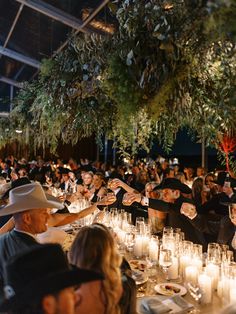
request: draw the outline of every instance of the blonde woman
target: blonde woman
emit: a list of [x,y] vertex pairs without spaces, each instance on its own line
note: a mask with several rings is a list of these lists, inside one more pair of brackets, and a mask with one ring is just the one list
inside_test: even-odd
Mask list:
[[[119,303],[122,293],[121,270],[120,272],[121,258],[119,254],[118,254],[114,240],[108,228],[100,224],[96,223],[82,228],[78,233],[72,245],[69,255],[69,260],[71,264],[88,269],[97,271],[104,275],[105,279],[102,281],[98,281],[91,283],[81,285],[77,292],[81,297],[81,301],[78,305],[78,309],[77,314],[119,314],[120,312]],[[86,302],[89,298],[94,300],[94,302]]]

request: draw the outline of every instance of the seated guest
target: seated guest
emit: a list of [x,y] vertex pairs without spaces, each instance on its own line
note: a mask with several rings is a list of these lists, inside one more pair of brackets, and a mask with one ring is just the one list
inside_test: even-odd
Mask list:
[[231,178],[230,179],[231,183],[231,187],[225,187],[224,184],[227,174],[227,172],[221,171],[223,172],[219,172],[217,178],[214,182],[217,184],[218,188],[218,193],[212,196],[212,198],[200,206],[197,207],[197,211],[202,214],[206,214],[210,212],[211,211],[219,215],[228,215],[228,207],[226,203],[230,202],[236,198],[236,194],[233,189],[236,185],[236,183],[235,179]]
[[[121,258],[118,253],[113,237],[109,230],[104,226],[100,224],[94,224],[82,228],[78,233],[72,245],[69,255],[69,261],[74,265],[84,268],[93,270],[103,274],[105,279],[101,283],[84,284],[78,289],[80,295],[91,296],[97,305],[97,311],[88,311],[87,307],[88,305],[86,301],[82,302],[82,303],[77,314],[113,314],[120,313],[120,308],[119,304],[122,294],[121,269],[120,271],[121,262]],[[134,313],[129,307],[131,302],[128,299],[125,306],[121,307],[127,309],[121,313]],[[82,309],[84,305],[85,310]]]
[[206,196],[203,190],[204,184],[204,179],[202,177],[198,177],[193,181],[192,188],[192,198],[197,205],[199,206],[201,205],[207,201]]
[[[61,226],[72,223],[76,220],[86,217],[86,216],[91,214],[99,208],[96,207],[100,205],[102,206],[106,206],[113,202],[114,202],[115,197],[112,195],[108,195],[101,200],[102,201],[97,202],[86,208],[77,213],[61,213],[56,212],[52,213],[48,212],[47,227],[56,227]],[[15,222],[11,215],[7,215],[8,219],[9,219],[0,229],[0,234],[3,234],[11,230],[15,227]],[[21,178],[15,181],[14,182],[14,187],[28,185],[32,182],[28,180],[30,179],[25,178]],[[48,201],[52,201],[58,203],[63,207],[62,203],[59,202],[56,198],[52,196],[47,193],[45,193],[45,195]],[[7,199],[6,199],[9,195],[9,191],[13,191],[13,183],[12,184],[12,188],[6,191],[4,195],[5,195],[5,199],[7,204]],[[2,212],[0,209],[0,217]],[[49,233],[51,234],[52,229]]]
[[[80,308],[81,298],[79,294],[75,295],[74,287],[84,283],[93,281],[98,282],[103,279],[101,275],[92,271],[78,268],[70,268],[63,251],[59,245],[48,244],[30,248],[9,259],[5,267],[4,278],[4,289],[5,299],[0,305],[0,311],[5,313],[14,314],[50,314],[54,313],[63,314],[75,314],[75,307]],[[92,303],[95,308],[96,306],[92,299],[87,298],[86,302]]]
[[193,203],[193,201],[183,196],[182,194],[187,195],[191,194],[191,189],[186,185],[182,183],[177,179],[173,178],[167,178],[162,181],[162,183],[156,188],[162,191],[162,200],[144,197],[141,194],[129,193],[128,198],[131,203],[136,202],[140,203],[144,206],[163,212],[168,213],[166,225],[175,228],[180,228],[185,234],[186,239],[195,243],[199,243],[205,246],[205,240],[202,234],[197,230],[193,230],[191,223],[189,222],[187,218],[183,216],[180,212],[181,207],[184,202]]
[[[162,233],[160,232],[162,232],[165,225],[165,224],[167,213],[163,212],[150,208],[148,208],[148,219],[151,226],[151,230],[152,234]],[[159,190],[157,189],[158,185],[156,182],[150,182],[146,184],[145,189],[145,196],[149,198],[156,199],[161,199],[161,194]]]
[[196,207],[192,204],[187,203],[183,203],[181,209],[181,213],[188,217],[190,222],[194,227],[202,232],[208,233],[213,235],[217,235],[217,242],[221,244],[228,244],[234,252],[235,257],[236,259],[236,213],[234,217],[224,216],[218,221],[214,221],[208,220],[206,216],[197,213]]
[[104,196],[107,192],[105,179],[104,175],[100,172],[96,172],[93,177],[93,187],[90,191],[90,198],[91,202],[95,202],[97,201]]
[[12,214],[14,219],[15,229],[0,236],[0,277],[2,277],[4,263],[12,256],[18,253],[23,249],[37,244],[35,237],[36,234],[44,232],[47,230],[47,222],[49,217],[48,208],[61,208],[64,206],[58,201],[51,201],[47,200],[46,196],[40,184],[36,183],[31,183],[12,189],[9,194],[9,204],[0,210],[0,217]]
[[67,193],[71,192],[72,188],[73,189],[71,180],[70,179],[70,170],[66,168],[62,168],[64,169],[61,169],[62,179],[60,186],[61,190],[62,190]]
[[93,179],[93,174],[90,170],[90,172],[86,172],[82,174],[82,183],[77,186],[77,194],[80,196],[87,198],[89,198],[89,192],[93,187],[93,183],[92,185]]
[[211,197],[212,198],[213,195],[218,193],[218,188],[214,181],[216,180],[215,174],[211,172],[209,173],[207,173],[204,179],[204,183],[209,192],[208,195],[208,201]]
[[136,177],[136,179],[132,186],[134,189],[140,192],[144,192],[146,183],[149,181],[148,174],[145,170],[140,170]]

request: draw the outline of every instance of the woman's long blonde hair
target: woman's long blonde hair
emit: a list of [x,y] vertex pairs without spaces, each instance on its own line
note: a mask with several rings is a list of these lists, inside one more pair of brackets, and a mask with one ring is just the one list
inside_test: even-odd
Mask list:
[[96,223],[89,226],[82,227],[78,233],[73,243],[69,253],[69,259],[70,263],[79,267],[94,270],[102,273],[106,279],[102,281],[102,286],[105,311],[106,314],[115,314],[119,313],[119,308],[118,304],[121,290],[121,274],[120,270],[121,258],[117,251],[115,243],[111,233],[107,227],[101,224]]

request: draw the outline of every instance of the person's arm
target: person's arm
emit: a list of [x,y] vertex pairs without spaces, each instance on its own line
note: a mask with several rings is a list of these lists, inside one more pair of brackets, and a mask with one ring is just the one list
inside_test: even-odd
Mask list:
[[112,196],[109,195],[100,201],[95,203],[92,205],[84,209],[77,213],[72,213],[58,214],[56,213],[51,215],[48,221],[48,226],[53,226],[55,227],[64,225],[69,224],[75,221],[76,220],[83,218],[91,214],[98,209],[97,206],[98,205],[102,205],[106,206],[111,204],[114,203],[115,199],[116,199],[115,196],[111,195]]
[[112,183],[112,188],[117,189],[115,188],[120,188],[120,187],[124,189],[126,192],[131,193],[139,193],[139,192],[121,180],[119,179],[113,179],[111,185]]
[[183,203],[180,210],[181,214],[185,215],[189,220],[194,227],[201,232],[203,232],[214,235],[218,234],[220,229],[220,222],[219,220],[215,221],[208,220],[206,216],[197,213],[196,206],[192,204],[187,203]]
[[127,206],[131,205],[133,203],[139,203],[143,206],[148,207],[153,209],[158,210],[162,212],[169,212],[175,210],[176,207],[175,204],[169,203],[162,200],[157,199],[153,199],[142,196],[142,194],[138,193],[126,193],[127,203],[126,201]]
[[12,216],[0,229],[0,234],[2,234],[6,233],[14,228],[15,224],[14,222],[14,218]]

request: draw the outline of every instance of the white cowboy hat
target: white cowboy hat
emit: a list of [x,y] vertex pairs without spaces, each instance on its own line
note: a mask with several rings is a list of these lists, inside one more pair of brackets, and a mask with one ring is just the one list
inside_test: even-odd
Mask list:
[[49,208],[56,208],[61,209],[64,207],[62,203],[60,203],[55,197],[53,201],[51,195],[48,201],[45,193],[43,189],[39,183],[32,183],[17,187],[11,190],[9,194],[9,204],[4,207],[0,210],[0,216],[4,216],[6,215],[18,213],[28,210],[32,209]]

